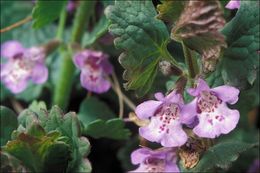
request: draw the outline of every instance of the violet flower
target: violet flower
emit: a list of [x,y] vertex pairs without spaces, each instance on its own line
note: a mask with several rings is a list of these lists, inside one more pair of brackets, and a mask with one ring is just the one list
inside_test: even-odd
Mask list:
[[85,50],[75,55],[73,59],[75,64],[81,71],[80,77],[81,83],[82,86],[88,90],[97,93],[102,93],[106,92],[110,89],[111,85],[109,81],[106,79],[107,75],[111,74],[113,70],[112,66],[108,60],[108,55],[98,51],[89,50]]
[[44,48],[40,47],[32,47],[28,49],[24,48],[18,41],[13,40],[5,42],[1,46],[1,57],[7,58],[7,63],[1,63],[1,81],[11,92],[15,93],[19,93],[25,90],[30,80],[36,84],[41,84],[47,81],[48,75],[48,70],[44,63],[45,53]]
[[137,116],[141,119],[150,119],[150,122],[148,126],[140,127],[139,134],[146,139],[152,142],[156,142],[161,143],[162,146],[167,147],[174,147],[183,145],[187,140],[187,134],[183,131],[181,122],[180,121],[180,117],[182,113],[182,108],[184,105],[183,100],[181,95],[176,93],[176,90],[167,95],[165,98],[162,93],[156,93],[155,98],[159,101],[150,100],[144,102],[137,106],[135,112]]
[[231,104],[235,104],[238,100],[239,90],[233,87],[225,85],[214,88],[209,88],[205,81],[199,78],[197,87],[193,89],[189,89],[188,92],[191,95],[196,97],[192,102],[188,104],[183,108],[183,112],[182,121],[188,124],[192,124],[192,123],[196,118],[200,121],[194,126],[193,132],[200,137],[213,138],[217,137],[221,134],[226,134],[233,130],[236,126],[239,120],[240,115],[238,111],[231,109],[227,107],[227,103]]
[[135,150],[131,155],[131,159],[132,163],[136,165],[139,164],[139,167],[135,170],[129,172],[151,172],[153,173],[166,172],[176,173],[180,172],[178,167],[176,163],[177,159],[177,158],[176,154],[174,150],[169,148],[164,148],[156,150],[152,150],[148,148],[142,148]]
[[230,0],[229,2],[225,7],[232,10],[235,9],[239,9],[240,7],[240,0]]

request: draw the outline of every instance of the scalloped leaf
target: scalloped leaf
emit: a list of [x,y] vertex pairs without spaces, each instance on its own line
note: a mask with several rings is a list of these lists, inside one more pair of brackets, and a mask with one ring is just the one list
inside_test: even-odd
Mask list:
[[128,90],[128,89],[137,90],[137,94],[141,96],[147,93],[150,89],[156,75],[159,61],[164,56],[164,52],[169,39],[169,35],[166,27],[162,21],[155,19],[156,13],[152,1],[115,1],[115,5],[106,7],[105,13],[107,17],[111,23],[109,27],[109,31],[116,36],[114,43],[117,48],[124,50],[124,52],[120,55],[119,60],[120,64],[125,68],[125,73],[124,71],[123,77],[127,82],[124,87]]

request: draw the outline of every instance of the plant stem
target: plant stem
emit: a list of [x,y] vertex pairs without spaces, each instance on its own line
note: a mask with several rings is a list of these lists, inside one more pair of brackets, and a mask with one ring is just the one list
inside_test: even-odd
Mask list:
[[57,28],[57,33],[56,38],[60,40],[62,40],[62,37],[66,22],[67,14],[66,8],[64,7],[60,15],[58,29]]
[[115,90],[118,96],[119,104],[119,118],[123,118],[124,108],[123,97],[119,82],[118,81],[117,77],[114,71],[112,73],[112,77],[114,82]]
[[182,41],[182,45],[185,59],[185,63],[188,67],[189,77],[189,79],[193,79],[197,76],[195,75],[199,72],[196,70],[198,70],[196,61],[192,56],[190,51],[189,48],[188,49]]
[[[72,61],[72,53],[69,51],[65,52],[64,53],[60,71],[59,78],[55,87],[54,94],[54,104],[56,104],[62,108],[65,109],[67,108],[69,102],[71,90],[73,82],[74,73],[75,71],[75,67]],[[80,43],[82,37],[85,30],[85,27],[89,20],[92,9],[93,11],[94,1],[81,1],[80,3],[80,7],[78,8],[77,13],[74,20],[71,38],[70,40],[70,44],[72,44],[75,42]],[[58,31],[62,33],[63,28]],[[60,23],[62,26],[62,21]]]

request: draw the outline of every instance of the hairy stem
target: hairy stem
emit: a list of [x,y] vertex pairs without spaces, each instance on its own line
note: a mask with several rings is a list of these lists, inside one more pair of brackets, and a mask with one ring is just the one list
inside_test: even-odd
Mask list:
[[197,69],[198,71],[196,60],[192,57],[191,52],[189,49],[189,47],[188,49],[182,41],[182,45],[185,59],[185,64],[187,65],[189,74],[189,79],[192,80],[195,78],[198,72]]
[[[58,80],[54,90],[54,100],[53,102],[61,107],[61,108],[66,109],[68,105],[70,97],[71,90],[73,82],[74,73],[75,71],[75,67],[72,61],[72,55],[71,51],[67,51],[63,53],[63,58],[62,63],[60,69],[59,80]],[[70,40],[70,44],[76,43],[80,43],[82,37],[85,29],[85,27],[89,20],[91,12],[93,9],[94,1],[81,1],[74,20],[71,38]],[[63,28],[58,31],[62,33]],[[60,25],[64,24],[61,20]]]

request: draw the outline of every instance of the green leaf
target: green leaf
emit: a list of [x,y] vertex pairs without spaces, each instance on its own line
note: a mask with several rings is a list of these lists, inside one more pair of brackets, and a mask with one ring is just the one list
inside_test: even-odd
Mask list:
[[90,123],[98,119],[107,120],[111,119],[116,117],[114,113],[112,111],[106,104],[95,97],[91,97],[84,99],[80,106],[78,117],[80,121],[81,120],[85,127]]
[[259,55],[256,53],[259,49],[260,28],[259,27],[259,12],[258,1],[241,1],[241,6],[236,15],[225,27],[222,31],[226,38],[227,43],[228,47],[225,51],[221,62],[218,68],[216,73],[220,73],[223,79],[224,83],[237,87],[240,89],[244,89],[247,87],[248,83],[252,85],[256,79],[259,71]]
[[116,119],[106,120],[108,121],[101,120],[97,120],[91,123],[85,128],[84,133],[86,135],[88,135],[94,138],[99,138],[104,137],[114,139],[127,139],[130,135],[130,133],[129,129],[125,129],[123,120],[118,118],[114,118]]
[[[22,164],[32,171],[35,172],[42,172],[46,168],[51,168],[59,172],[63,172],[65,168],[66,170],[67,165],[63,164],[62,166],[58,165],[61,163],[67,163],[69,159],[70,153],[71,151],[69,146],[65,143],[58,140],[61,135],[59,132],[55,131],[46,134],[42,127],[36,124],[31,127],[25,132],[18,134],[16,139],[10,141],[3,147],[3,151],[7,152],[22,162]],[[63,152],[57,152],[61,150]],[[56,163],[54,167],[53,163]],[[55,152],[53,151],[55,147]]]
[[141,96],[147,93],[150,89],[157,72],[157,68],[159,61],[165,55],[166,47],[169,39],[169,35],[166,26],[160,21],[155,18],[156,14],[152,1],[115,1],[115,5],[106,7],[105,13],[107,17],[111,23],[109,27],[109,31],[113,34],[117,36],[114,41],[115,46],[120,49],[125,51],[120,55],[119,60],[121,64],[126,70],[123,76],[124,79],[128,81],[125,85],[125,89],[133,89],[137,90],[138,94]]
[[0,106],[0,117],[1,123],[0,121],[1,132],[0,134],[1,146],[5,145],[7,141],[11,139],[11,135],[14,130],[18,127],[18,123],[16,114],[13,111],[6,107],[2,106]]
[[36,28],[40,28],[50,23],[59,17],[60,14],[62,10],[66,7],[67,1],[68,0],[53,1],[37,0],[36,4],[33,10],[32,15],[34,20],[33,27]]
[[238,159],[238,158],[241,153],[246,151],[255,147],[259,147],[259,144],[257,143],[252,144],[234,141],[228,141],[230,142],[225,142],[217,144],[214,146],[210,148],[202,155],[201,159],[195,167],[189,170],[183,169],[184,172],[205,172],[209,171],[213,168],[217,167],[219,168],[226,169],[231,166],[231,163]]
[[104,15],[98,22],[95,26],[93,30],[93,31],[85,33],[82,40],[82,45],[83,43],[84,47],[88,47],[90,46],[99,38],[104,34],[105,34],[108,28],[108,25],[109,23],[106,17]]

